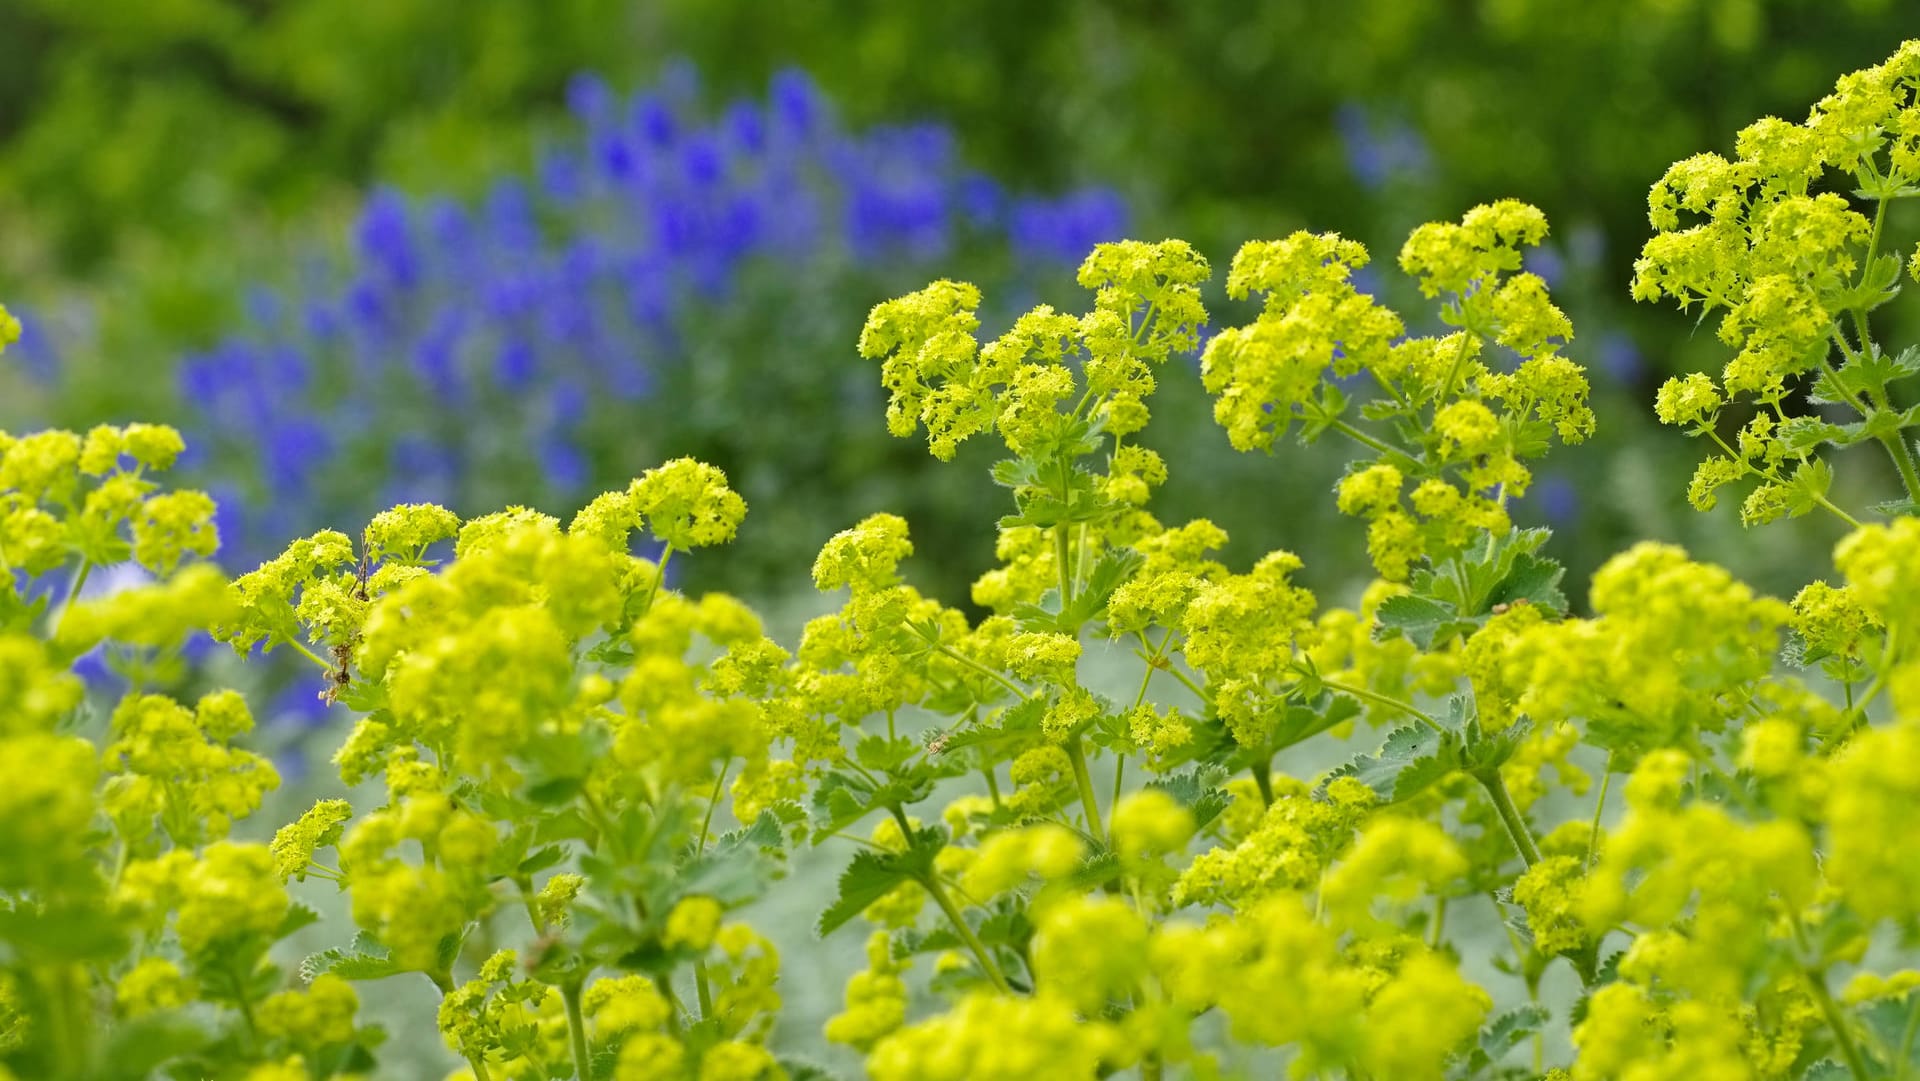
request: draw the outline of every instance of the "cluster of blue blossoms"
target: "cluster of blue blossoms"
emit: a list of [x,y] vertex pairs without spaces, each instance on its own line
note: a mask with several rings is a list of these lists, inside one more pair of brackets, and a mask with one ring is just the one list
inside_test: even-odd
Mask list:
[[[1055,199],[1013,194],[961,163],[951,131],[929,124],[847,131],[811,82],[796,71],[777,75],[764,102],[737,101],[715,118],[698,117],[698,84],[681,68],[654,90],[623,100],[598,78],[579,77],[568,97],[583,134],[543,151],[533,175],[501,178],[477,205],[376,191],[358,216],[349,260],[315,260],[297,289],[253,293],[245,328],[178,366],[195,471],[221,502],[226,560],[244,567],[293,535],[356,521],[393,501],[432,500],[467,512],[512,497],[556,510],[649,464],[627,454],[639,408],[730,302],[773,319],[799,303],[797,280],[816,290],[843,283],[842,304],[858,315],[860,274],[884,273],[877,291],[917,282],[965,248],[997,248],[1014,275],[1062,274],[1095,245],[1125,232],[1126,205],[1111,191],[1087,188]],[[850,359],[852,331],[762,343],[761,349],[790,349],[796,364]]]

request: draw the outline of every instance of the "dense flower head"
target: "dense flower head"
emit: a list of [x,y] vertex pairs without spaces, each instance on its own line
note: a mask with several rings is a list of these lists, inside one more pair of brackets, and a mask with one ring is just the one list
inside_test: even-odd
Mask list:
[[653,533],[671,548],[685,551],[731,541],[746,512],[745,501],[728,486],[725,473],[713,466],[688,458],[679,458],[652,469],[634,482],[632,490],[635,508],[646,518]]
[[828,590],[849,586],[857,588],[880,588],[895,584],[897,564],[914,551],[905,520],[895,515],[879,514],[868,517],[853,528],[836,534],[822,549],[813,567],[814,582],[818,589]]
[[[894,436],[907,437],[924,425],[932,455],[950,461],[964,439],[994,429],[1015,455],[1043,454],[1067,438],[1082,415],[1098,418],[1104,431],[1120,437],[1139,431],[1149,420],[1145,399],[1157,387],[1151,369],[1174,354],[1192,352],[1206,318],[1198,287],[1211,274],[1207,262],[1182,241],[1126,242],[1098,245],[1081,269],[1080,284],[1096,291],[1093,311],[1078,319],[1042,304],[1019,317],[1005,333],[982,347],[976,335],[981,291],[971,284],[942,279],[917,292],[875,306],[859,338],[860,355],[882,361],[881,384],[889,392],[888,427]],[[1081,399],[1065,414],[1060,408],[1078,393]]]
[[[1443,293],[1464,294],[1477,285],[1484,286],[1520,268],[1522,245],[1538,245],[1549,229],[1545,217],[1538,209],[1514,200],[1506,200],[1473,208],[1459,223],[1429,223],[1416,229],[1401,250],[1399,260],[1402,269],[1416,278],[1427,297]],[[1528,287],[1529,292],[1538,292],[1537,284]],[[1512,280],[1523,281],[1527,275]]]
[[252,727],[252,718],[238,692],[226,691],[205,696],[192,711],[170,698],[158,695],[127,695],[113,711],[110,741],[103,754],[110,774],[104,798],[105,809],[130,842],[143,838],[158,826],[183,846],[225,837],[235,819],[252,814],[266,793],[280,786],[280,776],[269,761],[229,743]]
[[[1661,420],[1719,440],[1709,426],[1723,405],[1746,400],[1774,414],[1783,427],[1823,420],[1813,416],[1789,416],[1785,406],[1805,376],[1814,376],[1816,400],[1840,402],[1861,414],[1910,479],[1913,459],[1896,432],[1910,422],[1891,407],[1885,384],[1909,373],[1881,366],[1868,315],[1896,292],[1900,260],[1882,248],[1885,201],[1909,193],[1920,176],[1915,133],[1920,123],[1913,67],[1916,43],[1908,42],[1888,61],[1848,75],[1797,124],[1769,116],[1738,133],[1734,159],[1706,152],[1674,164],[1649,193],[1649,219],[1655,230],[1635,264],[1634,297],[1649,301],[1665,297],[1705,315],[1719,310],[1718,337],[1735,352],[1716,383],[1701,372],[1673,377],[1660,389],[1655,410]],[[1858,441],[1822,431],[1816,438],[1774,442],[1770,432],[1743,442],[1738,457],[1709,456],[1688,495],[1697,509],[1712,509],[1714,488],[1748,478],[1760,482],[1741,509],[1746,525],[1797,514],[1824,499],[1827,480],[1819,446]],[[1861,210],[1860,201],[1880,204],[1871,214]]]
[[[1585,369],[1560,353],[1572,341],[1572,324],[1550,298],[1544,278],[1520,271],[1520,247],[1539,243],[1547,226],[1539,210],[1510,200],[1473,208],[1457,223],[1430,223],[1412,233],[1400,262],[1429,296],[1445,295],[1440,317],[1460,330],[1443,337],[1407,337],[1402,317],[1356,287],[1353,274],[1369,260],[1365,247],[1334,234],[1296,233],[1281,241],[1247,243],[1236,256],[1228,281],[1229,295],[1264,294],[1263,310],[1253,323],[1214,335],[1202,360],[1202,383],[1215,397],[1214,415],[1236,449],[1271,451],[1276,440],[1297,426],[1303,443],[1333,431],[1365,447],[1371,458],[1355,464],[1339,488],[1339,509],[1368,519],[1367,552],[1384,578],[1402,582],[1422,561],[1442,562],[1481,536],[1508,533],[1507,500],[1525,494],[1533,476],[1523,460],[1542,454],[1551,439],[1579,443],[1594,430]],[[1358,411],[1377,431],[1347,419],[1363,372],[1383,393]],[[1519,360],[1508,370],[1495,347]]]
[[1369,260],[1364,246],[1336,235],[1299,232],[1278,242],[1250,242],[1237,253],[1228,277],[1228,295],[1238,298],[1257,292],[1266,295],[1261,317],[1248,327],[1225,329],[1210,340],[1202,360],[1203,383],[1217,398],[1214,415],[1237,450],[1266,449],[1287,430],[1298,405],[1306,403],[1328,373],[1344,376],[1374,365],[1404,329],[1399,317],[1353,287],[1351,272]]

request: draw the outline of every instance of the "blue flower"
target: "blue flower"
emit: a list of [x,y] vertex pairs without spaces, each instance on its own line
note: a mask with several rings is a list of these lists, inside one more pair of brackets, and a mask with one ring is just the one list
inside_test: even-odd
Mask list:
[[[193,470],[244,504],[225,511],[226,561],[235,569],[274,554],[289,536],[363,520],[389,501],[436,501],[469,513],[491,509],[501,485],[517,485],[515,498],[556,510],[594,488],[620,485],[657,455],[684,452],[647,426],[675,423],[675,405],[647,400],[729,358],[704,345],[715,320],[739,313],[778,331],[755,351],[812,362],[845,355],[854,330],[818,319],[822,289],[871,300],[875,273],[904,282],[926,277],[961,244],[1010,251],[1017,271],[1006,295],[1032,291],[1018,279],[1026,266],[1058,275],[1126,228],[1126,205],[1113,191],[1094,188],[1046,199],[1013,192],[965,167],[951,131],[928,123],[843,131],[812,81],[795,71],[774,78],[766,103],[738,101],[703,119],[693,69],[676,65],[655,89],[621,101],[600,78],[582,75],[566,91],[579,132],[543,146],[528,173],[497,176],[477,205],[375,190],[353,224],[350,259],[306,258],[300,288],[250,296],[248,323],[178,367],[178,388],[194,418],[189,440],[205,447]],[[545,488],[525,493],[524,474],[538,473]]]

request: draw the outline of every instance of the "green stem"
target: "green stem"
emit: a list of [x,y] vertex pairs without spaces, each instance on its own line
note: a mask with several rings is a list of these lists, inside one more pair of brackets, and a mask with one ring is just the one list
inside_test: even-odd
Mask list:
[[645,615],[649,611],[663,585],[665,572],[674,549],[670,545],[663,549],[661,558],[656,568],[656,574],[648,592],[645,605],[641,608],[641,615]]
[[537,937],[544,934],[546,929],[538,912],[532,887],[531,877],[522,875],[516,878],[513,881],[522,902],[523,908]]
[[1498,772],[1495,768],[1475,771],[1473,775],[1487,792],[1497,812],[1500,816],[1521,858],[1530,867],[1538,863],[1542,857],[1523,818]]
[[[1721,438],[1717,432],[1706,428],[1706,433],[1721,447],[1730,460],[1738,463],[1751,474],[1773,484],[1786,485],[1787,482],[1772,470],[1763,470],[1756,467],[1737,452]],[[1815,503],[1841,519],[1852,527],[1858,529],[1861,524],[1857,519],[1822,496],[1814,495]]]
[[1437,396],[1434,400],[1436,413],[1443,405],[1447,397],[1450,396],[1453,384],[1460,370],[1464,365],[1472,340],[1477,336],[1473,331],[1462,328],[1461,346],[1457,353]]
[[89,577],[93,565],[90,559],[83,559],[77,568],[71,581],[56,622],[56,626],[65,619],[74,606]]
[[257,1025],[245,979],[232,965],[227,965],[227,972],[232,984],[236,1006],[241,1015],[251,1046],[258,1049],[260,1041]]
[[591,1081],[591,1063],[581,1002],[581,984],[577,981],[571,981],[561,987],[567,1020],[571,1050],[577,1081]]
[[1379,453],[1393,455],[1399,455],[1403,453],[1390,445],[1365,433],[1342,420],[1334,419],[1330,425],[1334,430]]
[[1434,731],[1443,733],[1447,730],[1438,720],[1409,703],[1364,688],[1322,679],[1321,684],[1329,690],[1347,694],[1353,697],[1408,714]]
[[1023,699],[1037,697],[1019,686],[1002,674],[944,645],[936,646],[938,652],[971,668],[995,680],[1011,691],[1018,697]]
[[1610,749],[1603,770],[1603,777],[1591,823],[1589,842],[1584,863],[1584,869],[1590,872],[1596,856],[1600,833],[1600,826],[1602,815],[1606,802],[1611,779],[1611,767],[1613,763],[1613,753]]
[[84,973],[77,982],[75,978],[76,965],[55,965],[49,979],[51,985],[48,1005],[50,1033],[61,1077],[82,1078],[91,1074],[90,1043],[86,1029],[88,1024]]
[[1127,758],[1123,755],[1116,755],[1116,767],[1112,795],[1109,806],[1109,814],[1117,813],[1117,808],[1123,793],[1123,782]]
[[1854,718],[1851,724],[1856,725],[1867,721],[1867,709],[1883,690],[1888,672],[1892,668],[1898,642],[1900,626],[1897,622],[1889,626],[1883,642],[1881,654],[1874,677],[1857,700],[1851,700],[1846,714]]
[[304,644],[292,638],[287,638],[286,644],[312,661],[325,671],[330,672],[334,671],[334,665],[314,652]]
[[1908,1078],[1911,1053],[1920,1021],[1920,996],[1913,996],[1914,1000],[1909,1009],[1909,1016],[1895,1060],[1897,1064],[1894,1081],[1904,1081]]
[[[1858,1081],[1872,1081],[1872,1076],[1860,1051],[1846,1025],[1844,1016],[1828,990],[1824,971],[1807,968],[1805,974],[1809,988],[1824,1017],[1850,1073]],[[1795,925],[1796,935],[1800,934],[1797,919]]]
[[490,1074],[485,1064],[484,1058],[472,1055],[467,1055],[466,1059],[474,1075],[476,1081],[491,1081]]
[[1068,534],[1069,524],[1063,521],[1056,524],[1054,529],[1055,539],[1055,553],[1058,566],[1059,587],[1061,599],[1061,612],[1065,613],[1069,608],[1073,600],[1073,588],[1074,578],[1071,555],[1071,542]]
[[987,948],[977,935],[939,881],[937,875],[929,874],[920,881],[924,887],[977,959],[991,982],[1003,993],[1012,993],[1010,988]]
[[[1882,198],[1878,200],[1866,253],[1860,264],[1860,276],[1856,285],[1863,285],[1872,271],[1872,264],[1877,254],[1887,208],[1887,200]],[[1863,351],[1870,349],[1869,317],[1864,304],[1853,307],[1852,312]]]
[[[721,794],[723,784],[731,765],[730,757],[723,765],[710,795],[709,804],[705,812],[699,837],[699,850],[703,852],[709,836],[714,812]],[[888,716],[891,722],[891,711]]]
[[682,1031],[681,1008],[677,994],[668,975],[663,973],[654,975],[653,980],[656,989],[669,1005],[668,1029],[671,1035],[678,1037]]
[[1430,948],[1438,950],[1442,941],[1444,926],[1447,913],[1447,896],[1442,893],[1435,898]]
[[1079,739],[1076,735],[1068,740],[1065,748],[1073,770],[1080,797],[1087,817],[1088,831],[1098,845],[1104,846],[1106,842],[1100,812],[1083,748]]
[[1900,474],[1904,486],[1910,500],[1920,502],[1920,467],[1916,467],[1916,462],[1912,450],[1899,432],[1880,435],[1879,440],[1891,456]]
[[1212,705],[1212,700],[1208,692],[1195,683],[1192,679],[1175,667],[1171,666],[1165,670],[1189,690],[1205,704]]
[[703,1021],[713,1017],[714,1009],[708,971],[704,960],[695,960],[694,967],[697,996]]
[[1271,758],[1264,753],[1251,766],[1252,777],[1265,807],[1271,808],[1274,801],[1271,776]]
[[986,767],[982,770],[996,811],[1002,808],[1002,800],[997,781],[997,777],[992,767]]

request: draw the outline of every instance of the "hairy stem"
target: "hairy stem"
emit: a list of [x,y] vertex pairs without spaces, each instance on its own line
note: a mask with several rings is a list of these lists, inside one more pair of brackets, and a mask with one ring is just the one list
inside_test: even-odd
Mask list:
[[1409,703],[1360,687],[1323,679],[1320,683],[1327,689],[1408,714],[1421,723],[1437,732],[1445,732],[1444,726],[1435,718]]
[[1613,752],[1609,751],[1603,771],[1602,783],[1599,790],[1590,829],[1590,835],[1584,862],[1584,869],[1590,872],[1597,853],[1602,815],[1606,802],[1612,774]]
[[978,960],[989,979],[999,991],[1010,994],[1011,990],[990,952],[964,917],[935,874],[929,874],[920,881],[937,905],[945,915],[959,936]]
[[1087,817],[1089,832],[1097,844],[1105,845],[1105,838],[1101,816],[1083,748],[1080,739],[1076,736],[1068,740],[1065,748],[1073,770],[1080,797]]
[[701,1011],[702,1020],[710,1019],[714,1012],[713,1001],[708,970],[704,960],[695,960],[694,967],[697,997]]
[[1397,449],[1382,441],[1341,420],[1335,419],[1330,426],[1336,431],[1371,449],[1384,454],[1401,454]]
[[1530,867],[1538,863],[1541,856],[1523,816],[1518,810],[1497,769],[1476,770],[1473,775],[1483,786],[1502,820],[1521,858]]
[[936,646],[938,652],[997,681],[1020,698],[1031,698],[1036,696],[1016,684],[1007,677],[991,668],[944,645]]
[[1065,613],[1072,603],[1074,588],[1074,572],[1072,564],[1072,550],[1068,523],[1063,521],[1056,524],[1054,528],[1055,542],[1055,554],[1058,570],[1061,612]]
[[578,1081],[591,1081],[591,1063],[581,1002],[581,984],[577,981],[570,981],[562,986],[561,990],[566,1013],[571,1051],[575,1070]]

